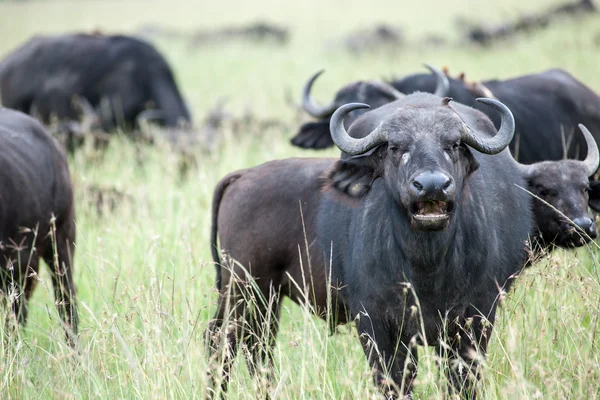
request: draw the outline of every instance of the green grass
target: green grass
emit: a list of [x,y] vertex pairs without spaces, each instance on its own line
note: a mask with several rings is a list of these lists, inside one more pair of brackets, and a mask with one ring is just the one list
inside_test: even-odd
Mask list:
[[[0,54],[4,54],[34,34],[101,28],[107,32],[131,32],[144,23],[154,23],[182,31],[266,19],[292,27],[291,43],[283,48],[240,43],[191,50],[179,39],[158,40],[157,45],[170,61],[198,124],[218,99],[226,96],[228,110],[239,116],[248,105],[260,117],[281,119],[291,127],[288,131],[241,132],[237,136],[226,130],[216,153],[202,155],[184,180],[179,177],[179,157],[166,148],[141,146],[138,151],[128,140],[116,139],[102,155],[88,149],[69,160],[76,191],[78,232],[75,271],[81,321],[80,350],[76,354],[65,346],[47,271],[30,303],[29,322],[16,343],[0,348],[0,398],[30,399],[109,398],[169,399],[202,398],[207,382],[203,332],[214,312],[216,299],[209,244],[210,209],[213,186],[226,173],[273,159],[295,156],[336,156],[338,151],[305,152],[290,146],[287,141],[295,132],[295,114],[284,102],[284,89],[289,87],[298,98],[303,82],[318,68],[328,69],[315,87],[315,95],[325,103],[341,85],[352,80],[403,74],[422,70],[421,64],[448,65],[453,73],[465,70],[469,79],[511,76],[556,67],[564,68],[596,90],[600,89],[600,53],[593,40],[600,31],[600,18],[593,16],[555,25],[546,31],[483,51],[460,42],[453,19],[460,15],[496,21],[557,2],[527,2],[512,0],[494,3],[472,0],[376,1],[368,2],[353,0],[329,2],[306,0],[300,2],[223,0],[216,2],[130,1],[57,1],[0,3]],[[600,282],[596,250],[558,251],[523,274],[500,308],[481,385],[484,399],[567,398],[598,399],[600,384]],[[332,399],[377,398],[365,358],[351,325],[330,337],[326,324],[287,300],[283,307],[283,320],[275,352],[275,379],[272,390],[278,399]],[[327,47],[328,42],[350,30],[364,27],[376,21],[402,25],[413,44],[427,32],[447,35],[451,45],[438,49],[410,47],[391,54],[380,52],[358,58]],[[417,398],[441,398],[443,389],[430,349],[422,349]],[[132,196],[102,218],[97,214],[92,196],[84,189],[92,184],[119,188]],[[232,375],[231,398],[254,399],[257,388],[239,357]]]

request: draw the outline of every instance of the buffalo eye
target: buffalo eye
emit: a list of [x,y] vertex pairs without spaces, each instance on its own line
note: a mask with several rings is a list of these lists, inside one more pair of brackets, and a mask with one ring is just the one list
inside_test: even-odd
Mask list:
[[400,162],[405,163],[407,162],[410,156],[409,153],[405,147],[392,144],[388,144],[388,152],[392,158],[393,157],[396,160],[400,159]]
[[539,197],[545,198],[552,197],[556,196],[556,191],[552,189],[543,187],[538,187],[537,189],[537,193]]
[[584,185],[582,191],[584,195],[587,195],[591,189],[589,185]]
[[453,143],[450,147],[446,149],[446,157],[447,157],[449,161],[456,162],[458,159],[458,154],[460,147],[460,141],[456,141],[458,142]]

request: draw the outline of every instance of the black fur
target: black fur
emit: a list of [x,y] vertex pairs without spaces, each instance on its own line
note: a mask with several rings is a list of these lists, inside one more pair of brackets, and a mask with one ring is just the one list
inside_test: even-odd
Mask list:
[[[175,82],[172,71],[165,60],[151,44],[138,39],[125,36],[105,36],[78,34],[55,36],[37,36],[12,52],[0,62],[0,94],[3,106],[38,116],[47,124],[53,115],[61,120],[77,120],[81,112],[71,104],[74,94],[87,99],[102,118],[102,127],[107,130],[119,125],[133,126],[138,115],[148,107],[161,110],[161,118],[157,121],[169,126],[176,126],[179,121],[189,122],[191,117]],[[101,110],[101,100],[107,98],[110,105],[110,114]]]
[[19,321],[24,324],[27,319],[27,303],[36,285],[39,261],[41,256],[50,269],[58,309],[65,324],[69,343],[73,343],[73,334],[77,334],[78,319],[72,269],[72,259],[75,248],[75,212],[72,187],[65,155],[51,136],[37,121],[20,112],[0,108],[0,188],[0,258],[1,290],[5,295],[15,289],[19,295],[11,305]]

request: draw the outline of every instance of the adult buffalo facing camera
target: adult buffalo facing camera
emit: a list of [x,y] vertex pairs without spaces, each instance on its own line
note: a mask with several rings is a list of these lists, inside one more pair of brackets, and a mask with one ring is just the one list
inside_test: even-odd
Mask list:
[[[243,337],[252,353],[252,367],[268,358],[268,346],[261,346],[256,333],[242,334],[246,332],[267,331],[268,342],[272,345],[277,331],[280,295],[288,295],[296,302],[313,304],[315,313],[329,319],[332,325],[345,322],[348,314],[344,301],[337,301],[338,291],[329,292],[322,254],[316,245],[317,208],[323,196],[328,196],[331,191],[344,191],[334,197],[347,197],[345,182],[352,180],[353,194],[369,195],[374,169],[355,164],[337,163],[333,160],[290,159],[268,163],[258,167],[233,173],[223,179],[216,188],[213,203],[213,221],[212,236],[213,257],[217,265],[218,285],[221,292],[218,310],[207,337],[213,356],[219,356],[219,331],[227,317],[228,304],[234,306],[230,309],[236,322],[243,314],[247,324],[235,323],[236,328],[227,330],[227,349],[224,362],[225,373],[224,390],[239,340]],[[248,305],[240,296],[239,283],[259,291],[267,301],[252,304],[253,313],[246,312]],[[345,165],[344,170],[335,172],[328,189],[321,195],[319,177],[334,165]],[[222,263],[216,250],[217,229],[226,258]],[[333,303],[333,315],[326,315],[328,295]],[[527,218],[520,218],[523,230],[531,226]],[[252,277],[256,279],[257,287],[243,283]],[[519,172],[513,170],[516,181],[523,180]],[[522,268],[525,258],[523,250],[519,261]],[[528,196],[524,213],[528,213],[530,200]],[[299,250],[305,242],[309,248]],[[303,211],[302,219],[299,210],[300,204]],[[477,160],[470,158],[474,167]],[[350,206],[360,204],[350,201]],[[525,195],[517,191],[517,197]],[[526,234],[521,236],[525,240]]]
[[514,120],[509,108],[491,98],[478,100],[495,108],[501,116],[502,123],[498,133],[488,118],[477,110],[430,94],[418,93],[376,109],[356,121],[347,133],[342,121],[348,112],[367,105],[351,104],[340,107],[332,116],[330,128],[334,142],[345,153],[350,155],[358,173],[379,177],[357,206],[348,206],[334,195],[325,194],[317,220],[317,240],[327,260],[331,257],[332,283],[340,288],[340,296],[352,316],[358,316],[357,329],[369,362],[376,372],[375,380],[380,387],[393,395],[410,393],[416,376],[416,343],[436,345],[441,356],[449,359],[447,374],[454,389],[465,395],[474,395],[474,377],[478,377],[477,350],[485,354],[495,316],[500,287],[508,291],[513,276],[522,270],[526,257],[526,242],[533,226],[529,195],[520,189],[527,184],[507,148],[514,134]]
[[24,324],[27,319],[27,303],[37,283],[40,257],[45,261],[51,272],[57,306],[65,324],[69,343],[77,333],[78,317],[72,272],[75,240],[75,213],[72,186],[65,155],[51,136],[37,121],[20,112],[0,108],[0,185],[2,192],[0,199],[0,232],[1,288],[3,295],[8,297],[18,321]]
[[[189,122],[191,117],[177,86],[171,68],[163,57],[150,43],[134,38],[120,35],[110,36],[79,34],[69,34],[54,36],[37,36],[7,55],[0,63],[0,94],[3,106],[21,111],[40,118],[46,124],[54,117],[62,121],[74,121],[79,119],[82,111],[95,114],[96,124],[106,130],[119,126],[134,127],[138,115],[148,108],[156,109],[155,116],[160,123],[174,127],[181,122]],[[76,98],[84,99],[91,107],[83,107],[73,103]]]

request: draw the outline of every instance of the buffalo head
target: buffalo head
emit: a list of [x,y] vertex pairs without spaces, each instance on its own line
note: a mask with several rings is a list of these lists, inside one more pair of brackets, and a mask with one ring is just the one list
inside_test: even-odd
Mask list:
[[502,121],[501,129],[492,137],[496,131],[489,119],[479,112],[464,106],[451,107],[449,98],[442,99],[433,95],[421,93],[411,96],[411,101],[398,101],[370,113],[354,123],[348,134],[343,123],[344,118],[350,111],[369,107],[365,104],[355,103],[342,106],[332,116],[330,126],[333,141],[343,152],[354,157],[354,162],[371,169],[374,177],[378,175],[383,177],[388,192],[405,212],[413,229],[424,231],[438,231],[449,227],[457,203],[461,200],[463,184],[470,174],[478,168],[478,164],[469,147],[487,154],[497,154],[507,147],[514,134],[514,119],[509,109],[498,101],[490,99],[477,99],[482,103],[490,105],[500,112]]
[[600,198],[600,193],[595,189],[597,185],[593,182],[591,191],[589,179],[596,171],[600,162],[598,147],[592,135],[583,125],[579,125],[587,143],[588,153],[585,161],[571,160],[549,161],[521,166],[527,180],[529,189],[536,197],[533,204],[539,238],[544,244],[553,244],[563,247],[572,247],[581,246],[597,236],[596,225],[593,217],[588,210],[588,204],[593,208],[598,209],[597,203]]

